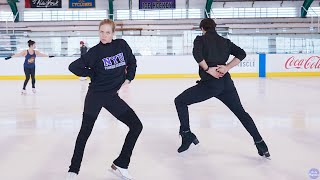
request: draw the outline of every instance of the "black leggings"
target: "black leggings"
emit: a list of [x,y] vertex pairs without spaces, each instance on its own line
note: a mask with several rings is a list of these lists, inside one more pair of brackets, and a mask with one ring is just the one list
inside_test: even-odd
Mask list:
[[35,68],[30,68],[24,67],[24,70],[26,78],[23,85],[23,90],[25,90],[28,82],[30,78],[31,75],[32,83],[32,88],[35,88]]
[[115,159],[113,163],[118,166],[122,168],[128,168],[130,161],[131,156],[136,142],[141,132],[143,127],[141,122],[133,110],[116,94],[112,95],[108,95],[105,93],[92,93],[88,92],[85,101],[82,124],[81,128],[76,141],[74,152],[69,168],[69,172],[79,173],[80,168],[86,144],[87,141],[92,131],[95,122],[100,111],[103,107],[119,120],[125,124],[129,127],[129,131],[126,137],[120,154],[117,159]]
[[240,121],[245,128],[253,138],[255,142],[262,140],[262,138],[259,133],[253,120],[249,114],[245,111],[242,105],[236,89],[233,82],[228,72],[223,78],[210,81],[200,81],[200,83],[186,90],[177,97],[175,99],[175,103],[179,118],[181,126],[180,127],[180,131],[186,131],[190,130],[189,119],[188,106],[192,104],[198,103],[204,101],[213,97],[215,97],[224,103],[236,116]]

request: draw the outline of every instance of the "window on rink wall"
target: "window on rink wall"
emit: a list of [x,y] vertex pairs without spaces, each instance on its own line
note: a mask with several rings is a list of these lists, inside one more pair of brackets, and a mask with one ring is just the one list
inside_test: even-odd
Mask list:
[[[136,32],[124,31],[116,32],[116,36],[126,40],[132,49],[134,54],[138,56],[148,56],[183,55],[192,55],[193,42],[197,35],[202,35],[201,31],[193,31],[181,31],[177,32],[163,31],[155,32],[151,35],[137,35]],[[257,36],[253,35],[234,35],[230,34],[226,37],[228,38],[237,45],[244,49],[248,54],[265,53],[278,53],[276,54],[301,53],[306,54],[311,53],[315,54],[320,53],[320,36],[316,34],[308,35],[275,35],[271,36],[265,35],[261,35]],[[12,39],[4,39],[1,43],[8,46],[10,45],[9,40],[13,42],[13,44],[12,53],[22,52],[20,51],[27,49],[27,41],[30,39],[36,41],[38,50],[47,54],[58,56],[80,56],[80,41],[84,41],[87,47],[91,48],[99,43],[98,33],[92,32],[89,34],[64,32],[35,32],[37,33],[26,34],[26,36],[18,36]],[[11,51],[9,47],[7,51]]]
[[172,37],[172,51],[174,55],[184,55],[183,50],[183,38],[182,36],[180,37]]
[[266,36],[245,36],[229,35],[229,39],[234,43],[245,50],[248,53],[254,53],[252,54],[259,53],[268,53],[269,47],[268,41],[268,37]]
[[99,43],[99,37],[68,37],[67,43],[68,45],[68,56],[80,56],[80,41],[84,41],[85,45],[86,47],[87,45],[88,50]]
[[36,50],[37,50],[43,53],[53,55],[60,55],[61,51],[61,37],[45,37],[47,38],[39,37],[21,37],[16,39],[16,46],[17,48],[16,53],[27,49],[28,47],[27,41],[30,40],[32,40],[36,42]]
[[286,53],[284,54],[290,53],[294,53],[292,54],[299,53],[320,53],[320,39],[311,39],[306,36],[307,37],[292,38],[294,37],[277,37],[277,53]]
[[167,37],[163,36],[122,36],[123,39],[127,41],[127,42],[133,50],[133,53],[136,55],[148,56],[161,55],[167,55]]
[[12,12],[8,12],[0,11],[0,21],[11,21],[12,23],[14,16],[13,18],[13,13]]
[[197,37],[195,36],[202,35],[202,32],[200,31],[184,31],[183,42],[183,53],[186,55],[191,55],[192,53],[194,39]]
[[320,16],[320,7],[309,7],[307,15],[307,17],[311,17],[311,16],[315,17],[316,16]]
[[313,53],[320,53],[320,39],[308,39],[309,48],[312,54]]
[[284,7],[282,8],[215,8],[211,9],[214,18],[257,18],[276,17],[299,17],[300,8],[292,7]]
[[78,20],[99,20],[106,19],[108,15],[106,10],[96,10],[84,11],[86,10],[80,11],[71,10],[69,11],[24,11],[23,21],[59,21]]

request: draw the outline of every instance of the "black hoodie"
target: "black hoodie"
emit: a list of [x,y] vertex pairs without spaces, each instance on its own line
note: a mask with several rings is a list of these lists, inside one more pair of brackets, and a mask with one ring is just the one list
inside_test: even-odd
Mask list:
[[125,40],[121,39],[116,39],[111,42],[106,44],[100,43],[90,49],[87,53],[83,55],[78,59],[69,65],[69,70],[76,75],[84,77],[88,76],[91,78],[91,82],[89,86],[89,91],[96,92],[116,93],[120,88],[126,79],[132,81],[135,76],[137,66],[135,57],[132,53],[131,49]]
[[[245,51],[236,45],[228,39],[226,39],[217,34],[218,33],[214,30],[210,30],[205,33],[206,34],[201,36],[197,36],[195,40],[194,39],[193,55],[196,61],[199,63],[203,60],[207,63],[209,67],[217,67],[217,65],[225,65],[228,60],[230,55],[232,55],[242,61],[246,56],[246,55]],[[207,73],[200,67],[199,68],[199,74],[201,78],[201,80],[205,80],[216,79]]]

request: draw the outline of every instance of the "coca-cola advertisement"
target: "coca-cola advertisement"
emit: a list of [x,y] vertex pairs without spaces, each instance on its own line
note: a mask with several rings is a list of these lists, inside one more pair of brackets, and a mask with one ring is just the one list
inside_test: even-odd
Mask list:
[[270,72],[319,72],[320,70],[320,55],[312,54],[288,54],[284,55],[280,54],[282,55],[267,55],[267,71]]
[[299,69],[319,69],[320,67],[320,56],[319,56],[313,55],[315,56],[304,57],[306,58],[301,58],[294,56],[289,57],[286,61],[285,66],[286,69],[294,69],[292,68]]
[[62,0],[25,0],[25,8],[62,8]]

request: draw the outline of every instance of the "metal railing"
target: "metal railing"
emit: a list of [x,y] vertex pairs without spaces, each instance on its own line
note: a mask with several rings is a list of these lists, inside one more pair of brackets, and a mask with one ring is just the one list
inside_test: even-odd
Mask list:
[[[8,23],[9,21],[13,23],[14,23],[19,14],[19,12],[17,12],[14,16],[13,13],[9,15],[5,22],[6,24],[6,32],[8,35],[9,31]],[[14,34],[14,30],[15,26],[13,24],[12,26],[12,34]]]
[[[301,6],[302,9],[308,13],[311,18],[311,22],[310,31],[313,31],[314,29],[314,17],[318,18],[317,19],[317,31],[319,34],[320,30],[320,20],[319,15],[318,13],[314,11],[312,7],[309,7],[308,10],[303,6]],[[309,13],[312,12],[312,14]]]

